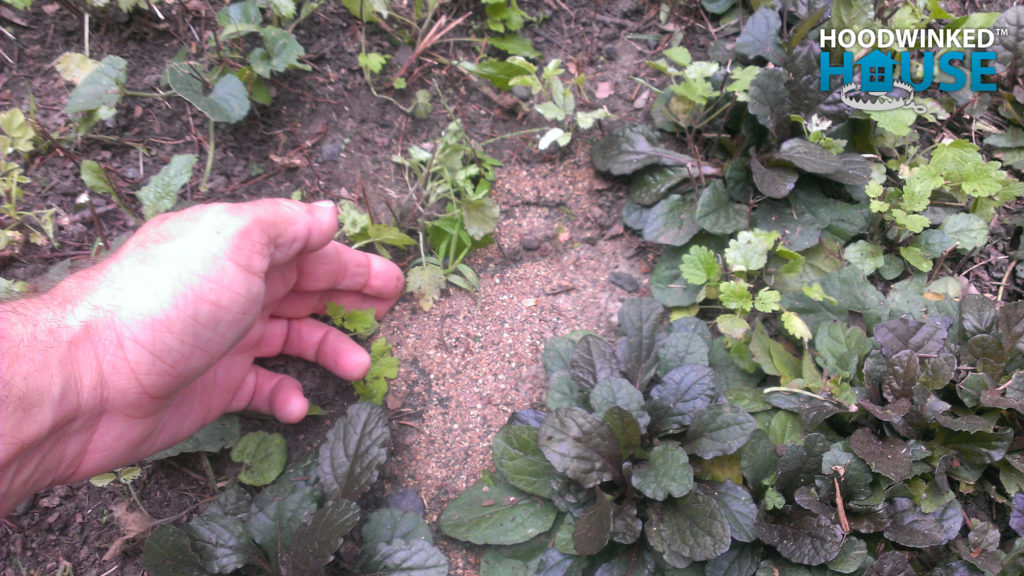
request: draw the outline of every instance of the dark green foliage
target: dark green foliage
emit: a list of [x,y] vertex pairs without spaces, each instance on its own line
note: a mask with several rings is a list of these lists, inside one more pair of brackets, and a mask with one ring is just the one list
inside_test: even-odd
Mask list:
[[[236,485],[229,487],[183,529],[163,525],[148,538],[143,556],[144,567],[154,576],[258,573],[285,576],[314,576],[323,574],[325,565],[331,562],[340,545],[360,521],[360,510],[354,501],[374,482],[386,456],[385,447],[389,437],[385,412],[377,405],[362,403],[351,406],[330,432],[320,452],[319,463],[307,463],[281,477],[253,497]],[[362,554],[356,566],[347,567],[353,574],[387,574],[414,576],[442,576],[447,573],[447,560],[433,544],[426,522],[415,514],[385,508],[371,514],[362,534]]]
[[[756,423],[748,413],[725,402],[707,363],[708,334],[700,323],[680,322],[668,326],[664,309],[653,299],[627,301],[620,311],[619,339],[615,348],[592,333],[575,340],[556,337],[546,347],[545,360],[552,392],[574,389],[572,406],[554,407],[536,428],[510,422],[497,435],[493,452],[498,478],[492,485],[481,481],[450,503],[441,518],[441,529],[450,536],[477,543],[525,546],[542,532],[550,530],[545,542],[565,542],[569,549],[537,545],[503,552],[520,559],[501,561],[485,556],[481,572],[503,574],[506,569],[540,574],[552,569],[595,570],[602,574],[637,565],[653,571],[660,561],[677,568],[719,557],[731,550],[734,542],[751,542],[756,505],[748,490],[736,483],[698,480],[690,461],[736,454],[751,435]],[[665,354],[682,346],[706,350],[691,357],[704,364],[680,364],[659,376],[658,365],[676,362]],[[750,563],[752,547],[733,550],[721,563]],[[535,495],[518,492],[513,485]]]
[[[671,323],[653,299],[625,302],[615,348],[593,333],[550,340],[544,355],[551,391],[573,389],[572,404],[514,419],[494,439],[494,482],[482,480],[447,506],[440,527],[451,537],[500,547],[485,553],[481,574],[617,573],[631,565],[629,573],[732,574],[858,574],[963,573],[1016,574],[1020,555],[1013,533],[1024,532],[1024,456],[1016,439],[1024,402],[1024,362],[1018,348],[1023,323],[1020,304],[996,305],[980,295],[963,298],[957,316],[891,317],[881,309],[869,332],[834,321],[864,299],[836,303],[812,340],[822,351],[800,359],[766,333],[750,348],[711,335],[703,322],[690,318]],[[719,356],[736,371],[748,353],[756,358],[747,378],[716,379],[716,370],[730,370]],[[748,388],[764,381],[768,368],[776,372],[769,382],[792,370],[796,377],[790,387]],[[818,371],[819,364],[837,375],[831,381]]]

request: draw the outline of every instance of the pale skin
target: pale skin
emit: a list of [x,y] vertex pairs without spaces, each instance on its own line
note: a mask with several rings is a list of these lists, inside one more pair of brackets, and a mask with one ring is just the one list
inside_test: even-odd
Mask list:
[[329,203],[307,204],[285,200],[263,200],[251,203],[206,205],[152,219],[107,260],[71,276],[46,294],[0,305],[0,516],[43,487],[87,478],[140,460],[183,439],[224,413],[246,410],[269,414],[286,423],[299,422],[309,406],[299,381],[254,365],[253,360],[283,354],[315,361],[345,380],[360,379],[370,366],[367,352],[338,330],[310,317],[331,301],[352,308],[374,308],[379,318],[397,301],[405,281],[394,263],[331,241],[339,226],[334,206]]

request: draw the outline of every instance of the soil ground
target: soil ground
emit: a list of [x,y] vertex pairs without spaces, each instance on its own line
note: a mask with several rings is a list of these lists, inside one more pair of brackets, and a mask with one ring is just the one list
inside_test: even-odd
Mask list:
[[[533,135],[501,140],[487,150],[503,161],[493,195],[503,212],[494,243],[467,260],[482,278],[477,293],[449,290],[431,312],[423,312],[411,296],[403,297],[381,328],[402,364],[387,402],[392,412],[393,450],[375,497],[404,486],[422,497],[430,521],[489,465],[490,439],[514,410],[543,406],[544,379],[539,357],[546,339],[580,328],[609,333],[617,308],[625,296],[643,294],[654,255],[621,229],[622,186],[593,173],[586,141],[600,134],[600,127],[558,152],[538,153]],[[391,156],[436,139],[451,119],[436,97],[432,117],[419,122],[371,94],[359,70],[360,25],[337,4],[328,3],[295,30],[314,72],[293,72],[274,80],[274,105],[256,108],[242,124],[218,127],[214,168],[208,191],[198,189],[195,178],[182,195],[188,202],[229,201],[288,195],[301,188],[308,200],[349,198],[405,220],[412,213],[407,186]],[[88,252],[100,233],[91,217],[73,213],[74,199],[85,190],[78,176],[79,158],[95,159],[142,183],[175,153],[193,153],[205,159],[207,119],[180,99],[133,99],[122,101],[116,118],[73,146],[33,158],[25,208],[58,207],[57,245],[27,246],[0,259],[0,276],[31,281],[41,290],[53,281],[47,271],[57,262],[88,266]],[[521,1],[524,11],[543,18],[525,30],[545,59],[560,58],[588,77],[581,108],[605,107],[621,119],[640,120],[648,92],[631,77],[651,75],[644,62],[658,42],[626,36],[637,32],[667,39],[673,28],[658,25],[657,3],[635,0]],[[0,575],[69,574],[81,576],[141,573],[142,536],[119,544],[128,496],[121,487],[98,488],[86,482],[46,490],[6,519],[0,529]],[[0,109],[28,106],[29,93],[36,101],[40,123],[54,134],[67,133],[70,120],[60,111],[71,89],[51,66],[64,51],[82,51],[85,40],[82,18],[60,4],[39,2],[27,13],[0,8],[0,16],[18,39],[1,47],[11,61],[0,63]],[[220,6],[196,0],[164,9],[166,21],[141,11],[126,17],[116,10],[93,13],[89,41],[93,58],[115,53],[129,61],[129,89],[151,92],[158,84],[162,69],[180,48],[216,28],[209,15]],[[411,77],[410,88],[437,86],[472,138],[480,141],[544,124],[540,119],[485,93],[471,78],[426,56]],[[156,518],[195,514],[212,495],[198,457],[187,455],[146,465],[135,487],[145,508]],[[314,449],[334,419],[354,398],[346,384],[317,367],[291,359],[271,359],[270,367],[296,375],[327,415],[292,427],[247,418],[245,427],[283,432],[293,458]],[[94,195],[103,232],[109,238],[131,231],[136,225],[121,211]],[[439,538],[455,574],[476,574],[473,549]],[[455,2],[450,14],[475,13],[455,36],[477,35],[482,16],[478,2]],[[366,28],[369,49],[403,56],[378,28]],[[450,44],[439,50],[444,59],[474,58],[474,48]],[[221,480],[232,476],[233,464],[222,454],[211,461]],[[704,35],[690,32],[699,52]],[[607,83],[600,99],[593,92],[598,83]],[[675,14],[672,27],[693,15]],[[147,156],[128,144],[144,146]]]

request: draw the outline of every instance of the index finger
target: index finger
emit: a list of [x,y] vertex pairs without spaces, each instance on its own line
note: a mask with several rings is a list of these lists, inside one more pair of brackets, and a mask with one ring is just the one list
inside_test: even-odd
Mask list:
[[399,297],[404,286],[404,277],[398,266],[385,258],[357,250],[337,242],[331,242],[320,249],[297,258],[296,279],[292,290],[308,292],[341,291],[357,293],[376,298],[390,299]]

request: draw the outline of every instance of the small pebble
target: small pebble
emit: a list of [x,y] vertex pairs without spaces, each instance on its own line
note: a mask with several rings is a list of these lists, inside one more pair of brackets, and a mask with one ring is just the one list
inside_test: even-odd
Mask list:
[[525,250],[534,251],[539,249],[541,245],[541,241],[537,238],[533,237],[523,237],[520,242],[521,247]]
[[609,277],[609,282],[622,289],[628,292],[635,292],[639,290],[640,286],[637,280],[632,275],[618,271],[613,271]]

